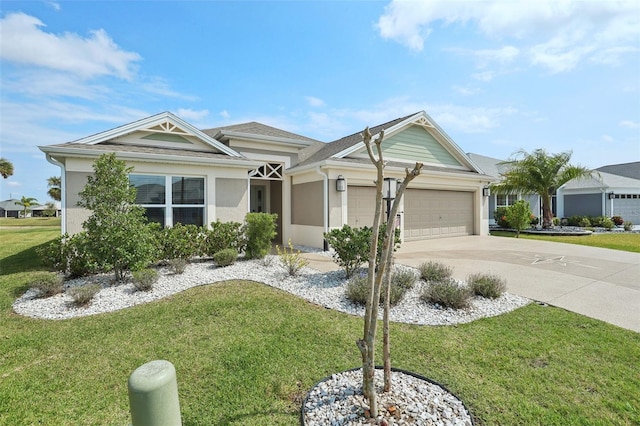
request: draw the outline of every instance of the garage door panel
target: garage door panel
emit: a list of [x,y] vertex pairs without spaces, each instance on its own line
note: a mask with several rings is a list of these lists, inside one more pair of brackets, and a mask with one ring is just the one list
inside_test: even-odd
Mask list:
[[468,235],[473,234],[474,202],[473,193],[469,192],[428,190],[408,189],[405,195],[405,239],[412,240],[449,236]]

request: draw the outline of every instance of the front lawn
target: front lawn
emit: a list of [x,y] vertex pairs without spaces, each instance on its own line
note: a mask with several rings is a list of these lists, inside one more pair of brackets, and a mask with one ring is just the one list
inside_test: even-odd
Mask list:
[[[362,360],[354,342],[362,332],[362,319],[315,306],[294,296],[253,282],[233,281],[195,288],[164,300],[113,313],[61,321],[36,320],[12,314],[11,302],[28,287],[30,271],[39,269],[37,258],[22,254],[55,237],[49,230],[2,230],[3,241],[0,258],[0,424],[123,425],[131,421],[128,412],[127,378],[136,367],[153,359],[167,359],[176,366],[183,425],[297,425],[301,398],[315,382],[334,372],[358,366]],[[395,367],[411,370],[443,383],[466,403],[479,425],[550,425],[583,424],[631,425],[640,423],[640,377],[636,369],[640,355],[640,334],[559,309],[532,304],[508,314],[457,326],[435,327],[392,324],[392,360]]]
[[[520,238],[538,240],[575,244],[633,252],[640,252],[640,233],[620,232],[618,233],[594,233],[590,235],[570,236],[549,236],[537,234],[520,234]],[[503,231],[490,231],[491,235],[503,237],[515,237],[515,232]]]
[[57,227],[59,228],[61,224],[61,218],[49,217],[30,217],[26,218],[0,218],[0,227],[6,227],[10,226],[13,227],[36,226]]

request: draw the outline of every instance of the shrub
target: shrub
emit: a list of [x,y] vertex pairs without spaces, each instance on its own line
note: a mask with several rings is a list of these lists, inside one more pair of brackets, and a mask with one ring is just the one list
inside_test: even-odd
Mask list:
[[178,223],[172,227],[168,227],[160,230],[158,239],[160,254],[160,259],[170,259],[181,258],[186,260],[203,255],[205,251],[206,233],[202,228],[192,224],[185,225]]
[[[341,229],[336,229],[324,234],[325,239],[330,246],[335,250],[334,256],[334,261],[344,269],[347,278],[351,277],[353,273],[359,266],[368,261],[371,245],[372,231],[372,227],[353,228],[348,225],[344,225]],[[376,258],[376,268],[382,253],[382,247],[386,228],[386,224],[381,224],[378,236],[378,248]],[[394,251],[399,247],[400,241],[400,230],[396,228],[394,239]]]
[[633,227],[633,223],[629,221],[625,221],[623,226],[625,231],[632,231]]
[[136,290],[141,291],[150,291],[159,278],[158,272],[154,269],[148,268],[137,270],[132,272],[133,278],[133,283]]
[[324,235],[326,241],[335,251],[333,257],[335,262],[344,269],[347,278],[351,277],[356,269],[363,263],[367,261],[369,253],[370,241],[371,235],[363,228],[353,228],[348,225],[344,225],[341,229],[334,229]]
[[404,289],[409,290],[413,288],[417,279],[416,274],[412,270],[404,268],[395,268],[392,274],[392,284],[396,286]]
[[102,288],[99,284],[93,283],[82,286],[70,288],[67,292],[73,299],[73,303],[78,306],[84,306],[88,304],[92,301],[94,297]]
[[509,227],[509,223],[508,223],[506,214],[507,212],[507,207],[497,207],[495,211],[494,212],[494,219],[497,225],[504,228],[508,228]]
[[37,272],[32,275],[31,280],[31,288],[38,291],[38,297],[49,297],[61,293],[63,289],[63,279],[58,273],[42,272]]
[[249,259],[262,259],[270,252],[273,240],[276,235],[276,223],[277,215],[266,213],[247,213],[246,218],[246,230],[245,230],[247,241],[245,256]]
[[182,274],[185,270],[188,263],[187,259],[179,258],[169,259],[168,264],[169,268],[172,273],[177,274]]
[[584,218],[581,218],[578,224],[578,226],[583,227],[589,227],[591,226],[591,222],[590,221],[587,217],[582,217]]
[[487,298],[499,298],[506,289],[506,281],[495,275],[478,273],[470,275],[467,279],[467,282],[473,294]]
[[246,240],[244,226],[238,222],[223,222],[217,221],[211,223],[211,229],[206,231],[205,253],[210,256],[224,249],[233,248],[239,253],[245,251],[246,247]]
[[[530,214],[530,220],[529,224],[532,226],[535,226],[539,224],[539,218],[532,214]],[[555,219],[557,218],[554,218],[554,226],[555,224]]]
[[615,225],[611,218],[602,216],[600,217],[599,218],[599,225],[597,225],[609,230],[613,229]]
[[428,282],[437,281],[442,281],[447,280],[451,277],[454,269],[439,262],[431,261],[421,263],[418,267],[420,274],[420,278]]
[[622,217],[620,216],[614,216],[611,218],[613,222],[616,226],[620,226],[624,224],[624,221]]
[[518,200],[517,202],[511,205],[507,209],[506,214],[506,218],[511,228],[516,229],[516,237],[519,237],[520,231],[526,228],[530,225],[531,220],[530,207],[528,202],[524,200]]
[[75,277],[79,277],[95,273],[100,271],[100,266],[90,249],[90,243],[86,232],[80,232],[70,237],[66,234],[58,238],[47,245],[36,249],[36,252],[45,266],[69,275],[71,278]]
[[283,267],[288,273],[290,276],[294,276],[298,274],[304,267],[308,265],[308,260],[302,257],[300,250],[294,251],[290,238],[288,242],[289,252],[285,246],[281,251],[279,246],[275,246],[281,263]]
[[369,295],[369,289],[367,275],[365,274],[360,274],[353,277],[347,282],[345,291],[347,299],[353,303],[357,305],[365,306],[367,302]]
[[471,295],[470,288],[461,286],[452,278],[449,278],[444,280],[432,282],[424,288],[420,297],[425,302],[438,304],[444,307],[456,309],[468,308]]
[[562,222],[560,218],[556,217],[554,217],[553,220],[553,225],[556,226],[560,226]]
[[214,262],[220,267],[225,267],[234,264],[238,256],[238,252],[232,248],[228,248],[230,249],[225,249],[218,252],[213,255]]

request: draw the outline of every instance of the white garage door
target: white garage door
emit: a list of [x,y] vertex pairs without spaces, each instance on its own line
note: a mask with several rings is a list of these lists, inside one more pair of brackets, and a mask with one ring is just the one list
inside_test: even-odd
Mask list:
[[451,236],[472,235],[474,231],[474,198],[471,192],[450,191],[407,189],[404,202],[404,227],[406,240],[415,240],[438,237]]
[[368,187],[348,186],[348,225],[359,228],[366,226],[371,227],[373,223],[373,219],[375,211],[375,187]]
[[[626,198],[620,198],[616,197],[613,201],[613,211],[614,215],[622,217],[624,221],[629,221],[635,224],[640,225],[640,198],[636,195],[620,195]],[[637,198],[632,198],[635,196]]]

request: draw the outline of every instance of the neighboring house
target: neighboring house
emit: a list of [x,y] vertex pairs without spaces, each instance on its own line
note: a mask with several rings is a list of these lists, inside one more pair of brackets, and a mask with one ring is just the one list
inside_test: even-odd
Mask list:
[[[49,206],[46,204],[42,205],[35,206],[30,208],[32,212],[32,216],[37,217],[41,217],[45,216],[44,212],[48,210],[49,210]],[[61,216],[61,203],[58,201],[52,201],[53,205],[53,209],[55,209],[54,217],[58,217]]]
[[[50,162],[62,168],[62,186],[63,232],[78,233],[89,212],[77,206],[79,192],[85,185],[97,157],[106,152],[113,152],[135,169],[129,177],[138,190],[137,202],[146,208],[148,218],[167,226],[180,222],[207,225],[214,221],[242,221],[247,211],[278,213],[278,241],[324,248],[323,232],[348,224],[355,226],[370,226],[373,221],[376,170],[368,158],[361,134],[357,133],[326,144],[306,137],[254,122],[205,130],[200,130],[170,113],[166,112],[72,142],[40,147]],[[371,128],[374,137],[384,130],[383,154],[387,162],[385,177],[404,178],[405,168],[411,169],[416,161],[424,162],[422,174],[413,181],[405,194],[398,219],[403,239],[413,240],[462,235],[488,235],[489,212],[487,199],[482,190],[495,179],[483,172],[444,132],[424,111]]]
[[[540,196],[536,194],[498,194],[492,193],[489,197],[489,210],[490,224],[494,226],[495,222],[493,214],[498,207],[507,207],[522,199],[529,202],[531,213],[536,217],[540,218],[542,214],[542,206]],[[469,158],[482,169],[483,172],[497,180],[501,179],[503,174],[508,170],[508,165],[502,163],[506,160],[502,160],[473,153],[468,153]]]
[[568,182],[557,190],[558,217],[585,216],[618,216],[635,224],[640,224],[640,162],[627,163],[604,166],[595,170],[598,174],[588,179],[578,179]]
[[24,209],[24,207],[15,203],[21,200],[13,199],[2,201],[0,203],[0,217],[8,218],[9,217],[18,218],[20,214]]

